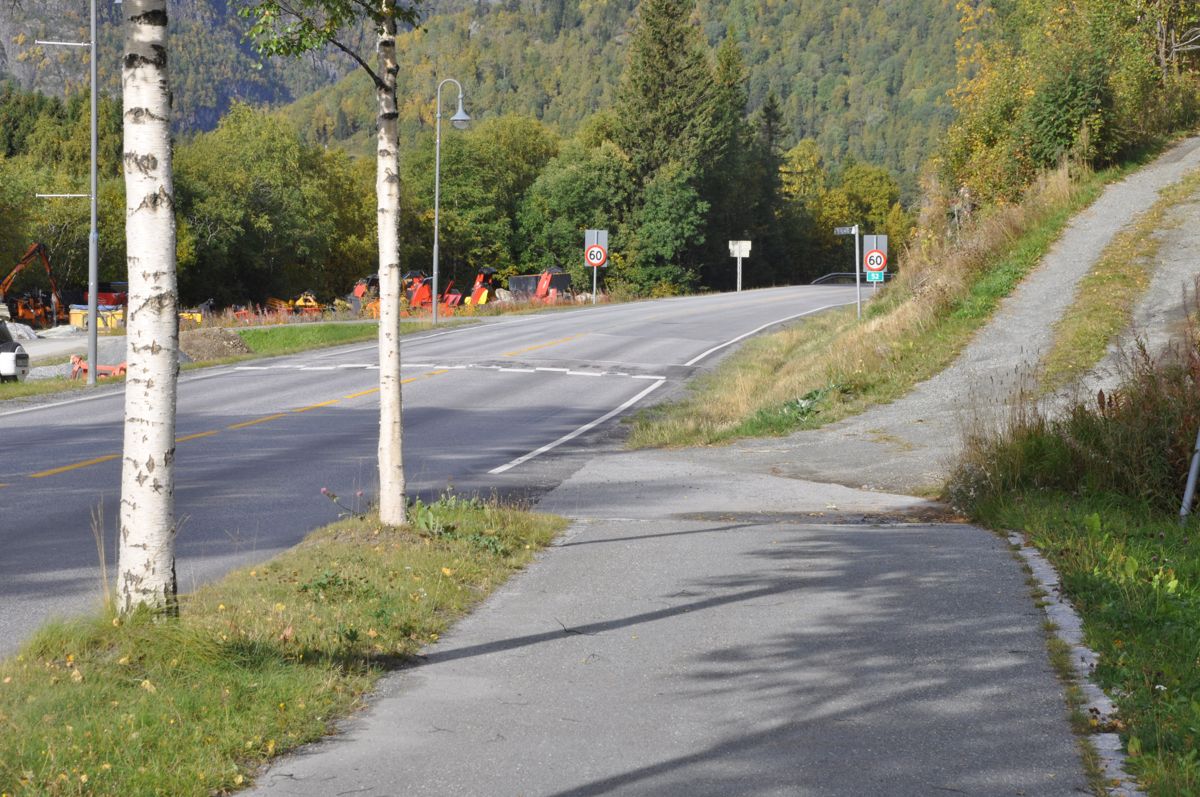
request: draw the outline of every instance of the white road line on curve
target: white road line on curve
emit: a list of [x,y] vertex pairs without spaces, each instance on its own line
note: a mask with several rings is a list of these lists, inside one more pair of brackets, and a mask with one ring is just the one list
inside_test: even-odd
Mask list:
[[834,308],[854,304],[854,302],[845,302],[843,303],[827,305],[770,322],[721,344],[706,351],[684,364],[687,367],[694,365],[715,352],[734,344],[767,328],[792,320]]
[[660,380],[651,385],[615,409],[567,434],[555,441],[489,471],[489,474],[498,475],[527,462],[581,435],[612,418],[634,405],[649,394],[663,385],[666,380]]

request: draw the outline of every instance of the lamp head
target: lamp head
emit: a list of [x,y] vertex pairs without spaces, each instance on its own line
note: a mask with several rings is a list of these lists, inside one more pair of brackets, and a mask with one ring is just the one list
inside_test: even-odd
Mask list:
[[458,98],[458,108],[455,114],[451,118],[452,125],[457,129],[466,129],[469,125],[471,118],[465,111],[463,107],[463,99],[461,93]]

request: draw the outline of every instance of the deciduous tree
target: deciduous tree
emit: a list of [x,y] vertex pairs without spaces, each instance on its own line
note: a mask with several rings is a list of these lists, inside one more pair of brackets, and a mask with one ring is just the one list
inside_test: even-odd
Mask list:
[[173,612],[176,604],[174,482],[176,386],[178,371],[178,332],[174,204],[167,47],[168,3],[164,0],[125,0],[125,54],[123,60],[124,134],[124,166],[126,185],[126,228],[129,299],[127,323],[127,370],[119,532],[120,553],[118,582],[120,610],[126,614],[142,606]]
[[[402,455],[402,425],[401,364],[399,331],[401,283],[399,228],[400,200],[396,82],[399,69],[396,52],[396,37],[399,26],[417,21],[417,7],[389,0],[262,0],[247,2],[242,13],[254,21],[250,31],[263,54],[293,56],[332,46],[343,51],[368,75],[374,84],[377,110],[376,178],[380,296],[379,350],[380,370],[379,508],[381,521],[394,526],[404,522],[406,514],[406,494]],[[376,35],[376,62],[374,66],[349,43],[355,26],[372,25]]]

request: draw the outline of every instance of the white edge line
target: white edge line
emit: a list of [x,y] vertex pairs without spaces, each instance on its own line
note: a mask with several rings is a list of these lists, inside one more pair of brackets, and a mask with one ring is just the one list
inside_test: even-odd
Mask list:
[[660,380],[651,385],[621,405],[602,416],[584,425],[553,442],[515,459],[508,463],[487,472],[492,475],[498,475],[529,461],[579,436],[612,418],[634,405],[649,394],[663,385],[666,380]]
[[855,302],[842,303],[827,305],[770,322],[721,344],[706,351],[684,364],[686,368],[692,366],[715,352],[727,347],[770,327],[795,319],[838,307],[846,306]]
[[601,372],[583,372],[579,371],[567,370],[567,375],[579,376],[594,377],[602,377],[608,374]]

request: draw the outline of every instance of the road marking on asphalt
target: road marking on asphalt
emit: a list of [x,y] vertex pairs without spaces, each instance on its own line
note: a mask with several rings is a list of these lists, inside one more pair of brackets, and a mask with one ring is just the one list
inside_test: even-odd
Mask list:
[[770,322],[719,345],[711,348],[684,364],[686,368],[694,365],[715,352],[721,350],[770,327],[792,320],[838,307],[846,306],[855,302],[842,303],[827,305]]
[[227,430],[238,430],[263,423],[282,418],[287,417],[288,413],[277,413],[251,420],[233,424],[226,427]]
[[665,379],[656,382],[613,410],[567,434],[555,441],[489,471],[489,474],[498,475],[527,462],[581,435],[612,418],[634,405],[665,383]]
[[219,433],[215,430],[213,431],[209,431],[198,433],[176,438],[176,444],[189,441],[213,436]]
[[377,387],[344,396],[342,398],[348,400],[362,397],[376,393],[378,393],[380,389]]
[[31,474],[30,478],[40,479],[83,468],[117,459],[119,455],[115,454],[111,454],[68,465]]
[[504,353],[503,356],[508,357],[514,357],[529,352],[547,348],[566,343],[582,337],[589,334],[585,332],[540,344],[533,345],[525,348]]
[[342,399],[331,399],[326,401],[310,405],[305,407],[297,408],[292,410],[293,413],[302,413],[339,403]]

